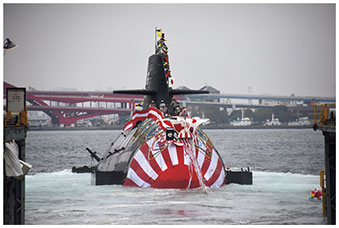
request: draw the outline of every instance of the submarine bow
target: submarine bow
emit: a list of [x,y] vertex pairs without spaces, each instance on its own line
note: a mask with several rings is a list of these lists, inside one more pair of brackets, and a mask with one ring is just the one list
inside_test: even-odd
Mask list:
[[[176,188],[183,189],[204,187],[219,187],[223,185],[225,180],[225,173],[222,160],[215,149],[211,141],[198,126],[209,121],[198,118],[177,118],[176,120],[163,118],[160,112],[153,107],[145,113],[153,112],[158,114],[151,114],[151,118],[141,123],[137,133],[140,135],[147,134],[145,141],[135,153],[130,163],[126,180],[124,184],[126,186],[148,187],[157,188]],[[136,112],[135,116],[146,112]]]

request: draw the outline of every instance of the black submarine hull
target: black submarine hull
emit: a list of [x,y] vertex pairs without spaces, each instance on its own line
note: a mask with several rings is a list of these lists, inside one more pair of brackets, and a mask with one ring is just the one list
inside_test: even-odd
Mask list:
[[99,171],[95,171],[95,173],[92,173],[92,184],[95,185],[123,185],[126,179],[126,173],[125,173],[121,171],[103,172]]
[[[100,159],[92,174],[92,183],[96,185],[110,185],[115,184],[134,187],[153,188],[175,188],[179,189],[202,188],[207,192],[207,187],[222,187],[226,182],[226,170],[221,157],[209,138],[199,127],[199,125],[208,123],[209,119],[201,119],[197,117],[191,118],[187,112],[186,108],[181,106],[173,99],[173,95],[188,94],[197,94],[208,93],[208,91],[190,90],[176,90],[171,88],[173,80],[169,68],[168,51],[162,31],[161,38],[156,44],[156,54],[149,56],[145,89],[139,90],[115,91],[113,93],[132,94],[143,94],[144,98],[143,110],[134,112],[130,120],[125,126],[122,132],[110,146],[102,159]],[[95,153],[89,151],[92,157],[97,159]]]
[[[123,185],[126,179],[126,173],[122,172],[101,172],[97,171],[96,173],[92,173],[92,184],[97,185]],[[226,171],[226,175],[225,182],[226,185],[230,184],[251,185],[253,184],[253,176],[252,171]]]

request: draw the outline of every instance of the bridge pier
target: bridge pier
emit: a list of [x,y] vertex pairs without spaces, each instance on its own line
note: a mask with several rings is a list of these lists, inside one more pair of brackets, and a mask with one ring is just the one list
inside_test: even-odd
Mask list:
[[128,113],[120,113],[122,114],[118,114],[119,118],[119,124],[122,125],[126,124],[126,123],[128,120],[130,116],[130,114]]
[[50,116],[51,118],[51,122],[53,126],[59,126],[59,118],[56,116]]

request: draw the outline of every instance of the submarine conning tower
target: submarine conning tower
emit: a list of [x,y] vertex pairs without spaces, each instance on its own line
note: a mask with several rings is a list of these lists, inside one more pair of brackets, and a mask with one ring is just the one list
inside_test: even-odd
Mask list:
[[145,99],[144,100],[144,104],[143,109],[147,109],[154,100],[155,105],[158,109],[160,106],[160,102],[164,102],[168,108],[172,98],[169,93],[169,87],[167,78],[166,78],[164,69],[162,56],[158,54],[154,54],[149,57],[145,89],[149,91],[154,91],[154,93],[149,94],[151,95],[146,95]]
[[172,88],[173,82],[169,65],[168,49],[165,42],[164,34],[161,29],[156,28],[155,32],[158,37],[162,37],[155,43],[155,54],[151,55],[149,59],[147,71],[146,84],[145,89],[129,90],[116,90],[112,93],[125,94],[134,94],[145,95],[143,107],[143,110],[147,110],[151,105],[159,109],[161,103],[164,103],[168,108],[172,101],[174,95],[197,94],[204,94],[209,93],[208,91],[194,90],[180,90]]

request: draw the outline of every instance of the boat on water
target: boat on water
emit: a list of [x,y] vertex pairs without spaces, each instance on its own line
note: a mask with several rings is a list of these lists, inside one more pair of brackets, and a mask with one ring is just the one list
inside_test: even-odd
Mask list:
[[307,126],[311,125],[311,122],[310,122],[308,117],[299,117],[296,121],[292,121],[288,123],[288,126]]
[[273,113],[272,114],[271,119],[267,119],[265,123],[264,122],[264,126],[280,126],[281,124],[281,123],[277,117],[276,119]]
[[244,111],[242,110],[241,109],[242,117],[240,120],[232,121],[231,120],[230,125],[235,126],[248,126],[252,125],[252,120],[248,117],[244,117]]
[[209,120],[197,117],[190,117],[185,107],[181,106],[173,97],[173,95],[207,93],[207,91],[173,89],[173,80],[169,66],[168,49],[165,43],[164,33],[160,29],[156,29],[157,36],[155,53],[149,57],[145,89],[137,90],[124,90],[114,91],[114,93],[127,94],[140,94],[145,95],[142,109],[134,112],[121,133],[111,145],[102,159],[89,150],[98,162],[92,174],[92,180],[95,185],[116,184],[127,186],[150,188],[169,188],[182,189],[201,188],[205,190],[209,187],[220,187],[226,183],[226,173],[224,163],[212,141],[200,127],[201,125],[208,124]]

